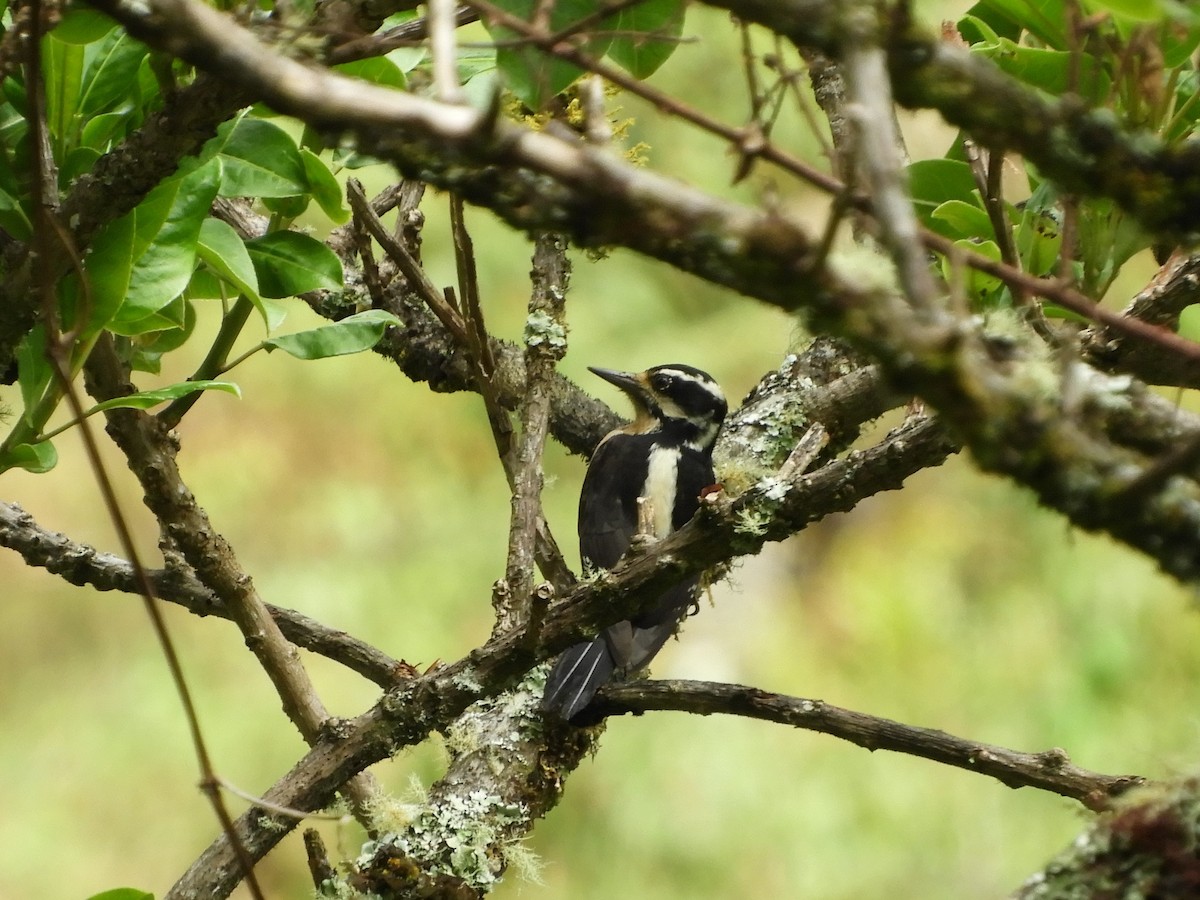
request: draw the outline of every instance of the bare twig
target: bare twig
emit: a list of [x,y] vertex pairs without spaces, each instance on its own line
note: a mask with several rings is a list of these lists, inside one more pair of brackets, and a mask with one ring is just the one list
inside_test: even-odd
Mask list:
[[1146,779],[1135,775],[1115,776],[1092,772],[1075,766],[1061,748],[1032,754],[964,739],[939,730],[917,727],[827,704],[823,701],[781,695],[742,685],[688,681],[638,681],[607,685],[597,696],[597,712],[609,715],[671,709],[703,715],[726,714],[760,719],[835,736],[870,750],[891,750],[991,776],[1011,788],[1032,787],[1074,799],[1095,812],[1111,808],[1112,801],[1131,788],[1144,783]]
[[433,79],[436,97],[442,102],[454,104],[463,101],[462,90],[459,80],[456,37],[455,32],[458,26],[457,11],[453,0],[428,0],[427,4],[431,55],[433,60]]
[[[385,228],[371,209],[360,184],[351,179],[347,191],[351,206],[370,232],[400,269],[414,294],[420,297],[452,336],[459,347],[467,351],[476,388],[482,396],[510,486],[514,485],[511,458],[511,422],[497,390],[495,357],[491,339],[483,325],[469,236],[461,223],[461,207],[455,215],[457,223],[454,230],[461,286],[464,293],[464,312],[457,309],[432,283],[425,272],[400,241]],[[570,587],[574,580],[544,519],[538,525],[536,556],[542,572],[560,590]]]
[[882,233],[883,243],[894,263],[905,295],[916,308],[927,310],[936,306],[942,293],[933,280],[927,254],[908,190],[899,134],[896,128],[886,58],[883,50],[863,41],[857,41],[845,51],[843,67],[850,101],[846,109],[857,125],[857,161],[863,184],[871,198],[871,208]]
[[[546,529],[541,500],[543,482],[542,461],[549,424],[551,376],[567,348],[564,308],[570,270],[564,238],[554,234],[543,234],[536,238],[533,259],[532,286],[525,332],[526,393],[522,403],[520,439],[505,466],[509,470],[513,493],[505,579],[512,599],[519,607],[511,612],[530,621],[534,621],[533,570],[539,531]],[[510,626],[513,616],[501,616],[497,621],[497,628]]]
[[[430,35],[430,22],[428,18],[422,17],[402,24],[382,32],[358,37],[340,44],[331,50],[327,61],[332,65],[383,55],[392,50],[417,44]],[[478,20],[478,14],[467,6],[459,5],[454,12],[454,24],[459,27]]]

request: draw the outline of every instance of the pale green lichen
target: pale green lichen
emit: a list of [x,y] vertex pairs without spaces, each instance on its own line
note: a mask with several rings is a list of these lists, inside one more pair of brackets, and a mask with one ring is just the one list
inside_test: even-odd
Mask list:
[[858,290],[864,293],[875,293],[884,292],[899,295],[899,289],[894,267],[889,259],[881,254],[863,245],[849,244],[830,253],[826,260],[826,268],[836,280],[855,285]]
[[791,489],[791,484],[778,478],[772,476],[768,476],[759,481],[756,487],[760,492],[764,499],[771,501],[779,501],[783,500]]
[[398,833],[411,824],[419,814],[427,799],[425,789],[416,773],[410,775],[408,797],[404,799],[381,793],[374,796],[368,804],[367,811],[371,821],[378,833]]
[[505,852],[509,867],[514,871],[519,879],[539,886],[543,885],[542,872],[544,868],[544,863],[540,856],[522,841],[515,841],[506,845]]
[[775,521],[777,511],[791,490],[792,484],[773,475],[761,477],[751,488],[756,493],[753,502],[744,504],[735,514],[734,529],[737,534],[757,539],[765,536]]
[[565,326],[543,310],[537,310],[529,314],[526,320],[524,334],[524,340],[527,347],[546,347],[558,351],[565,351],[567,347],[567,330]]
[[[424,808],[402,831],[384,839],[399,853],[420,862],[424,871],[430,874],[443,874],[457,877],[478,890],[486,891],[499,881],[505,862],[506,828],[527,820],[528,814],[523,805],[511,802],[479,788],[463,794],[451,794]],[[378,848],[367,844],[358,862],[360,867],[368,867]]]
[[463,690],[473,693],[480,693],[484,690],[483,686],[476,677],[474,671],[468,668],[462,672],[452,677],[451,681],[453,685]]

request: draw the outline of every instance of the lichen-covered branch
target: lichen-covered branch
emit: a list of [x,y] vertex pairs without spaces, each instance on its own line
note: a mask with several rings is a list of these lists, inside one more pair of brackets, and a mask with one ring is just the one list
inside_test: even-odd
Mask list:
[[[1063,404],[1061,379],[1030,345],[999,357],[978,326],[949,312],[914,311],[900,299],[887,273],[865,257],[821,259],[806,229],[779,210],[760,211],[722,201],[673,180],[634,167],[601,150],[548,134],[526,131],[481,112],[343,80],[268,52],[255,38],[212,9],[190,0],[156,0],[147,7],[124,6],[117,0],[97,0],[135,32],[201,66],[218,68],[254,95],[313,124],[354,130],[361,149],[392,162],[402,172],[458,191],[467,199],[490,207],[518,228],[560,228],[585,242],[617,243],[788,309],[804,308],[819,327],[845,336],[878,359],[894,382],[925,397],[963,438],[981,465],[1030,485],[1044,501],[1087,529],[1106,531],[1156,559],[1165,570],[1186,581],[1200,575],[1200,560],[1192,537],[1200,528],[1200,485],[1180,476],[1148,494],[1124,494],[1121,488],[1154,462],[1112,446]],[[1119,383],[1073,369],[1072,388],[1085,403],[1110,406],[1125,403]]]
[[1095,821],[1063,851],[1012,895],[1013,900],[1058,900],[1069,897],[1156,898],[1167,900],[1195,897],[1200,886],[1200,779],[1189,777],[1132,791],[1114,810]]
[[[1195,363],[1138,341],[1130,340],[1112,328],[1097,325],[1087,330],[1083,336],[1082,347],[1085,357],[1091,364],[1107,371],[1128,373],[1150,384],[1171,385],[1188,388],[1200,388],[1200,368]],[[1177,254],[1168,261],[1148,286],[1133,298],[1124,311],[1124,315],[1177,331],[1182,311],[1200,302],[1200,254]]]

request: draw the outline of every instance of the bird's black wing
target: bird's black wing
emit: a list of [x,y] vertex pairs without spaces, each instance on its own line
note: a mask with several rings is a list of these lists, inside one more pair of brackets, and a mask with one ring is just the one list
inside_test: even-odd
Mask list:
[[611,569],[628,550],[637,528],[637,501],[645,481],[652,435],[631,435],[617,432],[605,439],[596,450],[588,466],[581,492],[578,522],[581,554],[585,568]]
[[[648,448],[643,447],[644,437],[615,432],[601,442],[590,460],[581,492],[578,525],[584,570],[611,569],[628,550],[637,526],[637,499],[644,481]],[[627,654],[614,650],[610,633],[631,631],[627,621],[608,630],[593,640],[573,645],[559,657],[548,676],[542,708],[570,722],[591,702],[598,688],[608,682]]]

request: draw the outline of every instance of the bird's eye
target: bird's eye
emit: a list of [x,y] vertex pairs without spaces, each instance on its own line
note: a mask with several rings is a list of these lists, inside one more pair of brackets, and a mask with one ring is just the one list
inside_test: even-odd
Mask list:
[[669,376],[662,374],[656,374],[650,379],[652,387],[657,391],[664,391],[671,385],[672,380]]

